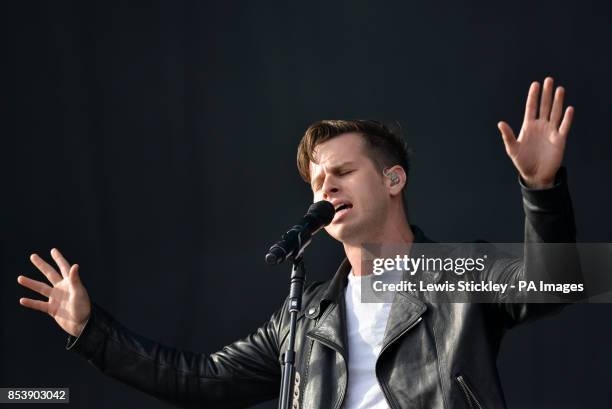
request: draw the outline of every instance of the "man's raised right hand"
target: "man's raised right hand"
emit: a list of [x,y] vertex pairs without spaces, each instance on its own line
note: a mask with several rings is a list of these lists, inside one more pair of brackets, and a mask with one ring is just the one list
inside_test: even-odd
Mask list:
[[51,249],[51,255],[59,268],[60,273],[35,253],[30,256],[31,261],[45,276],[52,285],[20,275],[17,279],[18,283],[48,298],[47,302],[28,298],[20,298],[20,304],[28,308],[47,313],[54,318],[60,327],[72,336],[79,337],[90,315],[91,305],[88,294],[79,277],[79,266],[75,264],[71,266],[57,249]]

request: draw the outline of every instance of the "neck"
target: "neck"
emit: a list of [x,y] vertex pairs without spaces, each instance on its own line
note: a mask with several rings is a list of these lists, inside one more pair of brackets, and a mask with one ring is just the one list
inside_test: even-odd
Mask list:
[[[368,238],[368,243],[393,243],[397,244],[402,243],[410,245],[414,242],[414,235],[406,218],[404,216],[401,222],[390,226],[386,229],[377,237],[372,237]],[[343,244],[346,255],[352,267],[353,274],[357,277],[368,273],[364,271],[362,274],[361,256],[362,246],[363,242],[357,243],[352,243],[344,242]]]

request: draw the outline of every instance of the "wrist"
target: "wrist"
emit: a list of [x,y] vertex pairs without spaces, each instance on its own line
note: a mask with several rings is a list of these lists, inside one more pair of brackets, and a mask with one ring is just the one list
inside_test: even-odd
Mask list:
[[528,178],[521,175],[522,180],[523,180],[526,187],[533,189],[545,189],[550,188],[554,186],[554,178]]
[[70,334],[71,335],[76,338],[80,337],[83,331],[89,320],[89,314],[86,319],[83,321],[75,325],[73,329]]

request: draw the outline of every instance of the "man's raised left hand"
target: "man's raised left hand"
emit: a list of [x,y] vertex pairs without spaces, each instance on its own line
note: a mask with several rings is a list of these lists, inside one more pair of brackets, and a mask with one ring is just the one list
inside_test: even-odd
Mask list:
[[555,176],[562,162],[566,141],[574,113],[574,107],[568,106],[563,113],[563,102],[565,91],[563,87],[557,87],[553,95],[553,78],[547,77],[544,81],[542,94],[540,100],[540,83],[534,81],[530,87],[527,99],[524,120],[517,139],[512,129],[506,122],[500,121],[498,125],[508,154],[523,179],[530,188],[547,188],[553,185]]

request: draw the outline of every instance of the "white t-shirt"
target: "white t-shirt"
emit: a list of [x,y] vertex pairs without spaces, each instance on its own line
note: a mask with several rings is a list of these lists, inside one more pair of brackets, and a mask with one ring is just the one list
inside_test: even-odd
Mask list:
[[348,349],[348,379],[347,392],[342,409],[388,409],[389,407],[376,378],[375,371],[375,363],[380,352],[391,305],[391,303],[361,303],[361,279],[370,280],[370,276],[354,276],[352,270],[348,276],[348,283],[345,294],[345,298],[347,321]]

